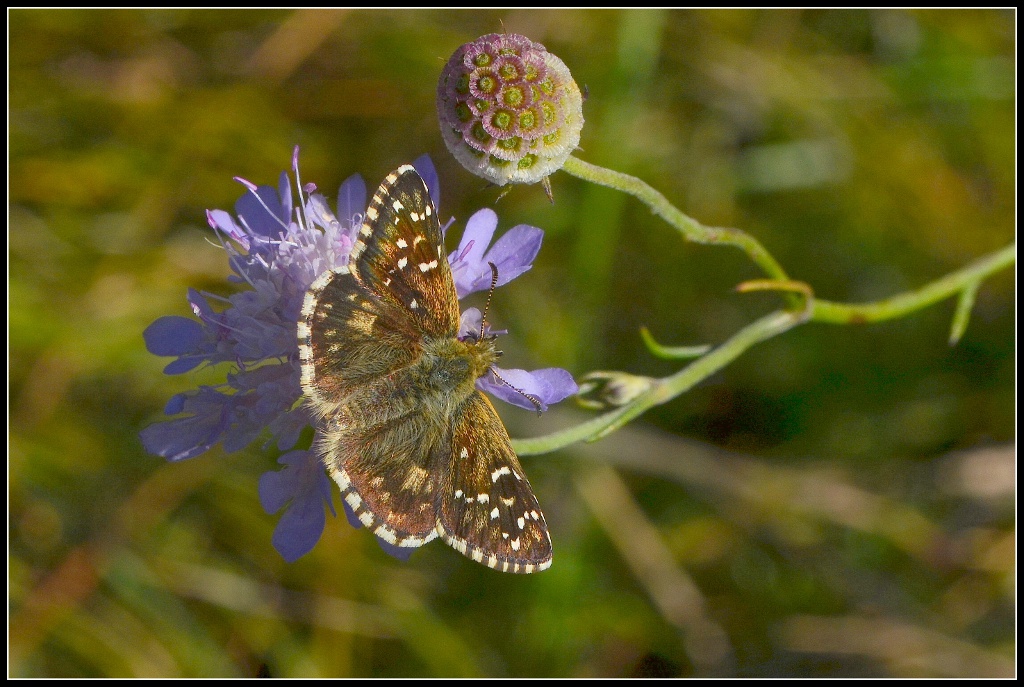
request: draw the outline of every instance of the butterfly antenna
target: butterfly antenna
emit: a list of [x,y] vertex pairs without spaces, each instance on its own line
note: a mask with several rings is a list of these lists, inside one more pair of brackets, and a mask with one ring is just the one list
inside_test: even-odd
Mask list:
[[481,328],[479,338],[479,340],[483,340],[486,326],[486,319],[491,301],[498,279],[498,270],[495,264],[491,262],[488,262],[492,273],[492,278],[487,300],[481,321]]
[[496,370],[492,367],[489,371],[496,379],[524,397],[532,403],[536,409],[539,417],[543,411],[543,404],[539,398],[520,389],[510,383],[499,375]]

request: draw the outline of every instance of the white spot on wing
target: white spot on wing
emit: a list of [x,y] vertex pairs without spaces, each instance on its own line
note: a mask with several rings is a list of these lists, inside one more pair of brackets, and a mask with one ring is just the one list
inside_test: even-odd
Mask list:
[[374,534],[388,543],[393,545],[397,544],[397,538],[394,532],[382,524],[374,530]]
[[492,482],[496,482],[502,475],[511,474],[511,470],[506,466],[502,466],[496,470],[491,474]]

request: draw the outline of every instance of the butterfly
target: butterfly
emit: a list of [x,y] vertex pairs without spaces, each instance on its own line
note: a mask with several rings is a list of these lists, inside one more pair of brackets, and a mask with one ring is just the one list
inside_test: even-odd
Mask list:
[[338,486],[348,507],[368,530],[395,547],[418,547],[438,537],[472,560],[504,572],[529,573],[549,568],[553,553],[545,518],[514,451],[507,432],[488,398],[474,386],[477,379],[489,373],[499,354],[492,334],[460,336],[460,309],[437,215],[423,180],[412,166],[405,165],[388,175],[373,196],[346,265],[320,275],[306,292],[298,326],[301,386],[319,427],[313,448]]

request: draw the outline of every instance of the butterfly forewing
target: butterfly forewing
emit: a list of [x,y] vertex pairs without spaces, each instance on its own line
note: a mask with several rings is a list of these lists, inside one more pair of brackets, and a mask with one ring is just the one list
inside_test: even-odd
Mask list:
[[481,392],[475,392],[454,424],[447,469],[439,496],[438,530],[445,541],[465,555],[492,568],[507,572],[528,573],[545,569],[551,565],[552,550],[545,520],[537,500],[513,450],[507,432],[489,401]]
[[335,413],[350,394],[359,392],[390,374],[409,365],[417,357],[420,337],[414,325],[400,308],[368,293],[356,280],[346,266],[318,277],[306,294],[299,330],[299,347],[303,388],[316,413],[322,416]]
[[358,280],[369,290],[384,300],[406,309],[407,316],[427,335],[452,336],[457,333],[460,313],[455,289],[445,251],[439,222],[426,186],[414,168],[406,164],[388,176],[374,195],[367,210],[365,222],[352,249],[350,267]]

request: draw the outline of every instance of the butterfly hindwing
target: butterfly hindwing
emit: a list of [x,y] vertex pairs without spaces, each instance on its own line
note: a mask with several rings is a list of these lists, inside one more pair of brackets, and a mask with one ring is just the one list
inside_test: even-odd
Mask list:
[[489,401],[481,392],[474,392],[454,424],[438,509],[438,530],[443,539],[454,548],[474,560],[503,572],[528,573],[545,569],[552,563],[552,549],[543,513],[512,447],[506,429]]
[[350,269],[361,284],[383,300],[406,309],[406,314],[423,333],[436,336],[453,335],[457,332],[460,314],[457,297],[445,251],[439,222],[426,186],[413,167],[404,165],[387,177],[374,195],[366,212],[365,220],[351,252]]
[[318,437],[315,449],[326,458],[328,471],[342,491],[342,496],[349,508],[365,527],[386,542],[399,547],[416,547],[435,539],[438,461],[443,459],[437,447],[427,442],[426,419],[414,413],[397,421],[381,425],[371,430],[359,431],[344,428],[326,429]]

